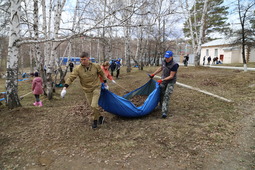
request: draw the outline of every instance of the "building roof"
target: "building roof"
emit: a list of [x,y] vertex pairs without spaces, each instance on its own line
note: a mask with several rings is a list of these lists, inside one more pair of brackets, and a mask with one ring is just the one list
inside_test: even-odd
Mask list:
[[229,45],[234,43],[234,40],[237,38],[231,37],[233,38],[218,39],[208,42],[204,44],[202,44],[202,47],[215,46]]

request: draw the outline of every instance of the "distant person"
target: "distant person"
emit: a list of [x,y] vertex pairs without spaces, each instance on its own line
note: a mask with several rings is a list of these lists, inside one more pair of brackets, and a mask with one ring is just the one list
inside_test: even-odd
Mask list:
[[43,69],[46,76],[47,70],[47,66],[45,64]]
[[[173,60],[173,55],[172,51],[166,51],[164,58],[165,58],[162,63],[162,66],[156,70],[153,74],[149,75],[150,78],[152,78],[157,74],[161,72],[162,72],[162,75],[160,80],[158,80],[158,82],[160,85],[160,106],[162,109],[162,118],[166,118],[168,113],[170,100],[170,97],[173,92],[175,83],[176,83],[177,77],[177,71],[180,65]],[[172,114],[169,115],[172,116]]]
[[81,64],[79,66],[75,67],[73,71],[69,76],[63,89],[61,92],[61,96],[62,98],[66,95],[66,90],[72,83],[77,77],[79,77],[80,83],[85,94],[86,99],[91,108],[92,112],[93,119],[92,124],[92,129],[97,128],[98,123],[103,125],[104,118],[101,114],[99,108],[98,102],[100,95],[101,88],[101,84],[99,76],[101,76],[103,80],[105,88],[108,89],[107,81],[103,71],[102,70],[99,64],[93,63],[90,60],[89,54],[87,52],[83,52],[80,56],[80,60]]
[[213,65],[217,64],[216,61],[216,57],[214,57],[213,60],[212,64],[215,64]]
[[211,60],[211,56],[210,55],[207,59],[208,62],[207,65],[210,65]]
[[215,60],[216,64],[219,64],[218,57],[216,57]]
[[69,64],[70,72],[72,72],[73,71],[74,65],[72,61],[71,60]]
[[[117,83],[113,80],[113,78],[110,73],[109,71],[109,67],[110,65],[109,61],[105,61],[101,66],[101,68],[103,71],[105,75],[105,77],[112,81],[113,83]],[[103,84],[103,79],[100,75],[100,80]]]
[[27,77],[27,73],[25,71],[22,75],[22,78],[26,78]]
[[112,76],[114,76],[114,72],[116,68],[116,65],[115,60],[112,60],[109,67],[110,67],[111,75]]
[[39,73],[37,72],[35,72],[34,75],[35,77],[32,82],[32,90],[35,97],[35,101],[36,100],[33,104],[35,106],[41,106],[39,107],[43,106],[42,101],[40,99],[40,95],[43,94],[43,81],[41,77],[39,77]]
[[189,55],[185,55],[187,56],[184,56],[184,61],[183,59],[184,66],[188,67],[186,66],[188,66]]
[[117,59],[116,64],[116,76],[117,80],[119,77],[121,64],[120,61],[120,59]]
[[205,65],[205,59],[206,57],[204,55],[203,60],[203,65]]

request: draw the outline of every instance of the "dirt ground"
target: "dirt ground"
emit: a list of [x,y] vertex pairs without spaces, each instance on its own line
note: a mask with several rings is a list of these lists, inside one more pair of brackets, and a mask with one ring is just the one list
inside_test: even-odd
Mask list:
[[[226,102],[214,97],[176,85],[170,103],[170,112],[174,115],[162,120],[160,110],[156,109],[149,115],[138,118],[122,118],[102,111],[106,118],[105,124],[101,125],[95,130],[91,129],[90,112],[89,108],[84,100],[84,96],[77,80],[70,86],[64,99],[59,97],[61,89],[57,89],[54,99],[49,101],[43,96],[44,107],[33,107],[34,96],[30,95],[21,100],[23,107],[12,110],[8,110],[3,104],[0,108],[0,169],[57,170],[103,169],[107,170],[132,169],[149,169],[153,170],[162,169],[171,169],[175,170],[194,169],[212,170],[216,169],[229,170],[246,170],[255,169],[255,105],[255,72],[244,72],[240,71],[197,67],[191,67],[185,68],[181,66],[178,72],[178,82],[202,89],[234,101]],[[148,67],[141,71],[137,71],[135,67],[131,73],[126,74],[124,68],[121,69],[121,76],[116,81],[121,87],[109,82],[110,90],[121,97],[127,91],[131,91],[143,85],[149,80],[147,73],[152,73],[157,67]],[[31,80],[20,82],[19,93],[22,95],[29,92],[31,87]],[[5,88],[1,80],[0,92]],[[138,104],[142,99],[134,99],[134,103]]]

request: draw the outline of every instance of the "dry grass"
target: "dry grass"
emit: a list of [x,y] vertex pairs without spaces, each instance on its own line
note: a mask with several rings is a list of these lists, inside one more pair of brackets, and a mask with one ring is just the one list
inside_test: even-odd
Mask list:
[[[210,154],[214,153],[223,148],[235,145],[233,139],[242,125],[240,121],[243,117],[248,116],[253,108],[255,87],[248,87],[255,83],[255,72],[246,72],[198,67],[180,67],[178,74],[178,82],[200,88],[232,100],[234,103],[227,103],[216,98],[188,89],[176,85],[174,92],[171,98],[170,109],[174,116],[163,120],[160,116],[160,110],[153,111],[150,115],[139,118],[124,118],[105,113],[107,122],[96,130],[91,130],[88,116],[90,111],[84,101],[84,96],[81,90],[78,79],[68,90],[66,97],[62,100],[59,96],[61,89],[57,89],[54,99],[50,101],[43,97],[44,106],[40,108],[31,106],[35,98],[31,95],[25,97],[21,102],[24,107],[11,110],[1,107],[0,132],[0,169],[20,169],[24,168],[47,169],[62,169],[66,166],[74,165],[79,170],[79,163],[84,165],[89,170],[91,166],[97,169],[164,169],[171,167],[181,169],[203,169]],[[148,67],[143,71],[139,71],[135,68],[128,75],[122,67],[121,78],[116,81],[127,90],[131,91],[141,86],[149,80],[147,73],[152,73],[157,67]],[[31,81],[20,82],[19,91],[20,96],[30,91]],[[124,90],[109,82],[110,90],[121,96],[125,94]],[[76,161],[75,165],[69,161]]]

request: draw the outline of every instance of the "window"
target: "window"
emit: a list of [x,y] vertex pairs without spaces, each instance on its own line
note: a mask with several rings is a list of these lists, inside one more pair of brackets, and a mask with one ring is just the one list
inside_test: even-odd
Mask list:
[[206,56],[209,56],[209,49],[206,49]]
[[215,57],[219,56],[218,55],[218,49],[215,49],[214,54]]

